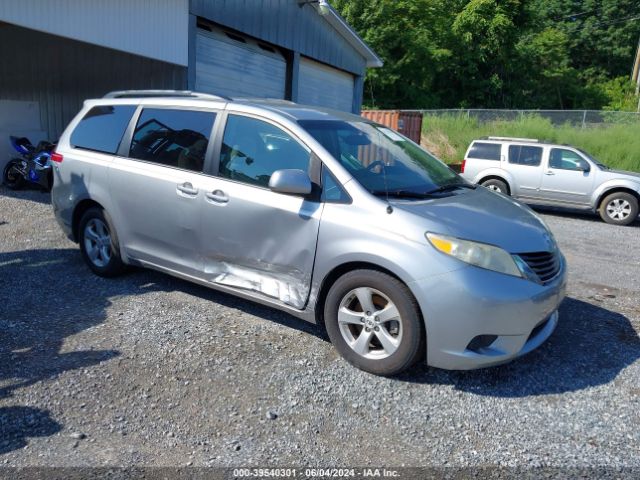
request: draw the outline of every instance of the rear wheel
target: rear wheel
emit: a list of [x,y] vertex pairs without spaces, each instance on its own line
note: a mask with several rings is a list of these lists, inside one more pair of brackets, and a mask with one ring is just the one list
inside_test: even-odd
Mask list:
[[507,195],[510,195],[507,184],[503,181],[498,179],[489,179],[482,182],[481,185],[485,187],[490,190]]
[[99,276],[108,277],[112,277],[120,274],[125,270],[125,266],[121,259],[119,246],[117,236],[115,230],[109,217],[104,210],[97,208],[90,208],[83,215],[79,225],[79,242],[81,251],[83,258],[91,270]]
[[334,346],[345,359],[358,368],[371,373],[388,376],[398,374],[409,367],[424,355],[425,336],[423,322],[416,301],[405,285],[395,278],[381,272],[370,270],[357,270],[348,273],[338,279],[330,289],[324,307],[324,316],[327,332]]
[[622,225],[628,225],[634,222],[637,217],[639,212],[638,199],[634,196],[628,193],[622,192],[615,192],[604,198],[600,205],[599,213],[602,219],[609,224]]
[[15,190],[22,188],[25,182],[21,172],[17,167],[21,161],[18,159],[11,159],[7,164],[4,169],[3,174],[3,184],[9,188]]

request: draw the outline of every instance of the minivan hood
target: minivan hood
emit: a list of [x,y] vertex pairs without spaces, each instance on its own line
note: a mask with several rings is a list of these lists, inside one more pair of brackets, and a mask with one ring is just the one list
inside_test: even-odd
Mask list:
[[473,190],[460,190],[452,195],[441,198],[416,202],[394,201],[393,205],[397,208],[429,220],[430,228],[439,228],[434,233],[448,234],[460,238],[499,246],[511,253],[550,251],[555,248],[555,241],[545,225],[530,208],[512,199],[490,191],[481,186]]

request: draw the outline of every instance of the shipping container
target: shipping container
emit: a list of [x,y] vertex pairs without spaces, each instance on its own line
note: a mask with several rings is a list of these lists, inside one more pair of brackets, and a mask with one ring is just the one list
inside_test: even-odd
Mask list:
[[395,110],[363,110],[360,116],[381,124],[387,126],[409,138],[420,145],[423,117],[422,112]]

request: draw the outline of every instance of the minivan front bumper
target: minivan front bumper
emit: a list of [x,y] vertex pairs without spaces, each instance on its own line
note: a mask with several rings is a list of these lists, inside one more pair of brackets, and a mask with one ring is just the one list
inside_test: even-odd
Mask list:
[[566,294],[566,262],[562,256],[559,274],[546,285],[470,266],[444,274],[414,282],[409,285],[420,305],[425,321],[427,336],[427,363],[432,366],[445,369],[465,370],[497,365],[530,352],[542,344],[552,334],[558,323],[558,308]]

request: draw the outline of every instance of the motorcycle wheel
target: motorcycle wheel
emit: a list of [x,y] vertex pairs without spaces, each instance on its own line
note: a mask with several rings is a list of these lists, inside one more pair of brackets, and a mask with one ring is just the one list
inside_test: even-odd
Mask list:
[[25,180],[20,172],[16,167],[16,166],[21,160],[15,159],[9,161],[5,167],[3,174],[3,184],[9,188],[13,190],[17,190],[23,187]]

